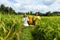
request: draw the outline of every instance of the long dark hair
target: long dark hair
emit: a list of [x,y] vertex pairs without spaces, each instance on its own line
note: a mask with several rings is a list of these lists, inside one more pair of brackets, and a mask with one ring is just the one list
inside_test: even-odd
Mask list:
[[39,12],[37,12],[36,11],[35,16],[39,16]]

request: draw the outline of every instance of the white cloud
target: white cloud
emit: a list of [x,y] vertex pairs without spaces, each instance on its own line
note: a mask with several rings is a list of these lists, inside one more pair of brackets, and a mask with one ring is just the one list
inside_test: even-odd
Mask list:
[[37,12],[35,11],[45,12],[52,11],[50,12],[56,11],[60,11],[60,0],[12,0],[14,1],[10,0],[12,1],[8,0],[0,0],[0,5],[3,4],[6,6],[11,7],[17,12],[20,12],[18,11],[22,12],[26,12],[30,11]]
[[60,11],[60,1],[58,0],[55,2],[55,3],[50,6],[49,5],[49,9],[51,12],[56,11]]
[[56,0],[42,0],[45,5],[49,5],[53,4]]

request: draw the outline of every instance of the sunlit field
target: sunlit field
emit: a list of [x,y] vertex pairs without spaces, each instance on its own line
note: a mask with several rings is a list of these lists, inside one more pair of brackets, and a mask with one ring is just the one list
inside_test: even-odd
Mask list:
[[22,18],[23,16],[22,15],[18,15],[12,14],[13,15],[7,14],[0,14],[0,40],[60,40],[60,16],[41,16],[41,19],[39,24],[35,26],[24,27],[23,25]]

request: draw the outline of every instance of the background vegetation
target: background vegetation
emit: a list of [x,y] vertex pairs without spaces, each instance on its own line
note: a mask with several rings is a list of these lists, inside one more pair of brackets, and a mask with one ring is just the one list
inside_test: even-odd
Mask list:
[[[19,15],[20,13],[20,15],[24,13],[22,12],[20,12],[16,13],[15,10],[14,11],[11,7],[7,7],[2,4],[1,6],[0,4],[0,12],[3,14],[14,14]],[[60,16],[60,12],[51,12],[53,13],[49,12],[44,13],[38,12],[40,16]],[[29,15],[33,15],[36,14],[31,11],[26,13]]]

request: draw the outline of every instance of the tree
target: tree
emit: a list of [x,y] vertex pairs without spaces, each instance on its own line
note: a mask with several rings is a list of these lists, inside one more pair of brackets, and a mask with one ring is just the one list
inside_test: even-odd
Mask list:
[[50,10],[49,12],[46,13],[46,16],[52,15],[51,14]]
[[17,13],[10,7],[6,7],[2,4],[0,7],[0,12],[4,13],[2,14],[8,14],[6,13],[10,14],[14,13],[12,14]]
[[0,11],[4,11],[5,7],[3,4],[0,6]]

